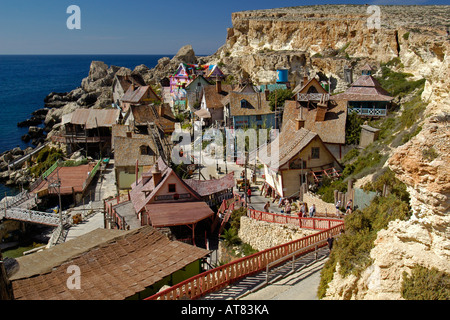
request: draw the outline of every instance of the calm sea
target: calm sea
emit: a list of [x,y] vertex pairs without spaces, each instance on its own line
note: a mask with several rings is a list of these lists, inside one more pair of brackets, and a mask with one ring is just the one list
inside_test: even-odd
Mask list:
[[[21,136],[27,133],[28,128],[17,128],[17,123],[30,118],[32,112],[44,107],[44,98],[51,92],[68,92],[80,86],[83,78],[88,76],[90,63],[95,60],[105,62],[108,66],[113,65],[133,69],[138,65],[143,64],[150,68],[154,67],[159,59],[165,56],[171,57],[174,55],[0,55],[0,106],[1,110],[0,117],[0,153],[18,146],[23,149],[30,145],[21,141]],[[5,191],[9,195],[18,192],[1,184],[0,185],[0,200],[4,197]]]

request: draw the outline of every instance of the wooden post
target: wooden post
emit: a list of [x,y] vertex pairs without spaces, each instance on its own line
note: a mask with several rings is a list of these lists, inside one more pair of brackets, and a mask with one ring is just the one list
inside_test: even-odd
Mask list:
[[12,285],[8,278],[6,270],[4,266],[2,255],[0,249],[0,300],[14,300]]

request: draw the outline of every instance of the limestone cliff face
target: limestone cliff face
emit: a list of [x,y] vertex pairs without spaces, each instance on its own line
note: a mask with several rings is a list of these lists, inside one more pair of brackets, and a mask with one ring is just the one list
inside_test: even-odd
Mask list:
[[333,90],[339,91],[347,86],[343,81],[343,69],[345,65],[352,65],[355,79],[359,74],[359,69],[367,62],[377,68],[379,64],[398,57],[403,65],[402,71],[412,73],[416,79],[426,78],[422,100],[428,103],[420,133],[407,143],[393,150],[388,162],[389,166],[408,187],[413,215],[409,221],[392,221],[387,229],[380,231],[370,254],[373,264],[358,278],[351,276],[343,279],[336,272],[327,292],[326,299],[401,299],[400,291],[403,271],[409,272],[415,264],[450,272],[450,127],[449,123],[450,117],[450,48],[446,20],[450,14],[450,6],[381,6],[381,29],[368,29],[366,24],[369,16],[366,6],[331,6],[327,5],[240,12],[232,15],[233,27],[228,30],[226,42],[215,54],[205,60],[215,63],[222,62],[226,71],[251,79],[254,83],[267,83],[276,80],[276,68],[288,68],[291,83],[297,84],[305,71],[311,76],[326,77],[334,82]]
[[249,78],[256,83],[268,83],[276,80],[276,68],[288,68],[290,81],[297,84],[305,71],[314,77],[317,73],[336,81],[333,89],[343,90],[346,86],[342,82],[344,65],[352,65],[357,76],[360,68],[367,62],[377,66],[381,62],[386,62],[396,57],[401,57],[414,71],[422,71],[423,75],[429,74],[428,66],[417,69],[418,64],[428,63],[429,59],[443,59],[442,46],[446,38],[445,18],[450,13],[448,6],[379,6],[381,27],[377,29],[368,29],[367,20],[372,17],[374,13],[367,13],[367,6],[355,5],[326,5],[237,12],[232,15],[233,27],[228,29],[226,43],[212,56],[208,58],[209,62],[215,63],[222,62],[226,71],[239,74],[244,78]]

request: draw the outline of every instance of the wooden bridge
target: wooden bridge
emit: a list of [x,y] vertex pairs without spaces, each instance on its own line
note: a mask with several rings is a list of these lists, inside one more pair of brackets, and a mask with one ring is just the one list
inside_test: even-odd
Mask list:
[[56,226],[60,225],[59,216],[54,213],[50,213],[32,210],[36,205],[36,199],[34,194],[24,191],[13,197],[9,198],[2,199],[3,205],[0,211],[0,219],[7,219],[33,223],[42,224],[52,226]]
[[[319,250],[327,245],[327,238],[338,236],[344,228],[343,220],[331,219],[289,217],[284,215],[280,215],[248,209],[247,216],[259,220],[269,221],[275,223],[288,223],[317,230],[323,230],[315,234],[264,250],[201,273],[149,297],[144,300],[172,300],[205,298],[207,296],[229,287],[234,284],[248,277],[257,275],[264,271],[268,272],[269,268],[273,268],[306,256]],[[224,200],[221,207],[221,212],[225,213],[225,220],[231,213],[229,209],[237,204],[239,200],[235,199],[233,200]]]

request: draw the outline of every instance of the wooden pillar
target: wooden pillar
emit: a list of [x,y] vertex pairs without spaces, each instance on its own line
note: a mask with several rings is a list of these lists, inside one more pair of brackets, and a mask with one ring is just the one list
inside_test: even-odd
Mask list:
[[2,255],[0,249],[0,300],[14,300],[12,285],[8,278],[8,276],[6,270],[4,266]]

